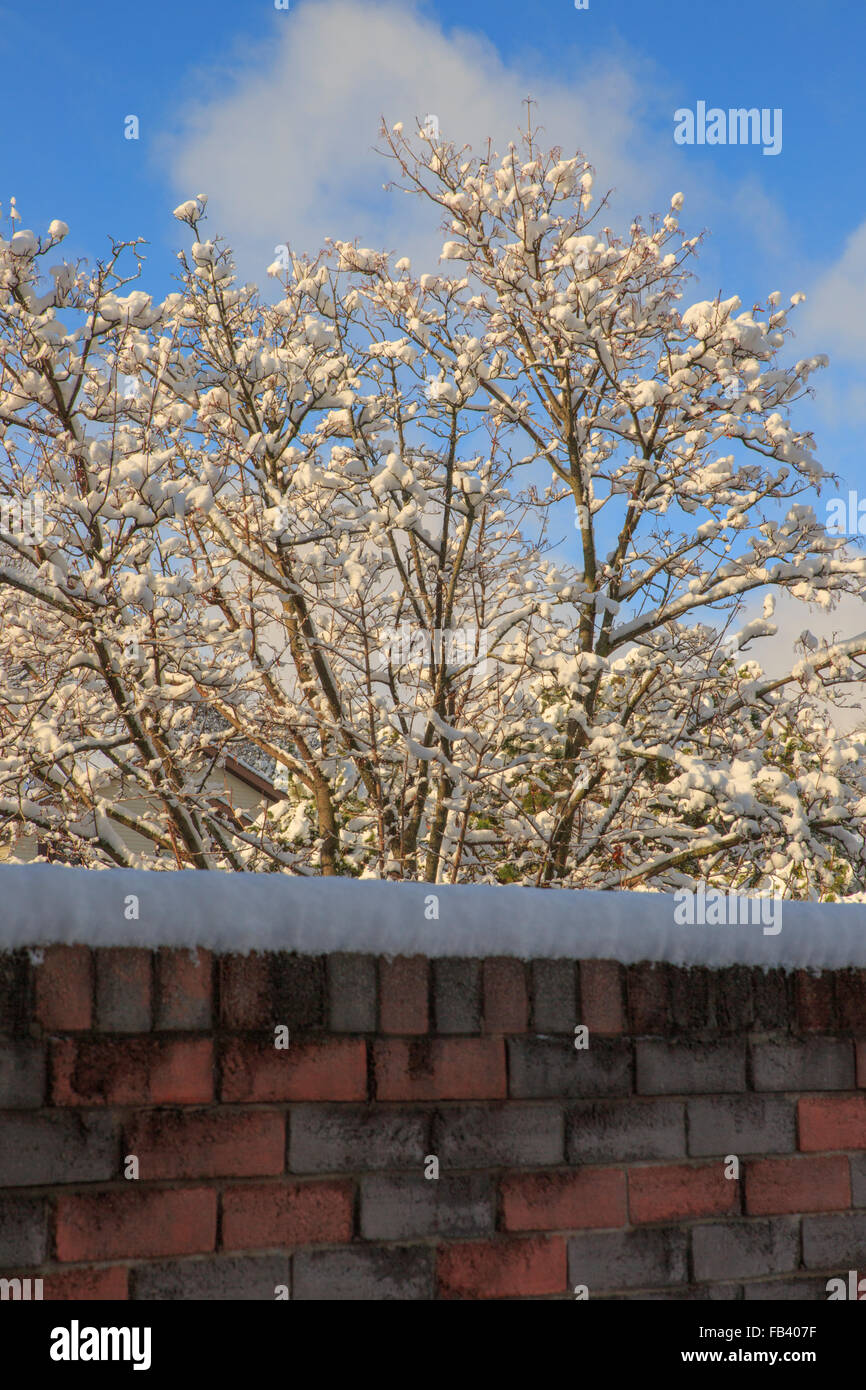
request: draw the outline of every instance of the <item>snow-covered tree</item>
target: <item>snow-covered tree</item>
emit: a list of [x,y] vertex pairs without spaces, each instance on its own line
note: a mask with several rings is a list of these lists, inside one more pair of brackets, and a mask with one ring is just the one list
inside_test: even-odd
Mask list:
[[[789,330],[778,292],[746,314],[736,298],[681,306],[698,241],[679,232],[677,194],[667,215],[620,238],[599,223],[587,160],[537,150],[534,135],[486,159],[398,128],[383,131],[401,183],[445,214],[444,268],[416,277],[409,262],[335,240],[314,260],[288,254],[271,267],[279,298],[238,283],[228,247],[202,237],[203,197],[175,209],[192,234],[176,292],[157,304],[138,288],[140,243],[120,243],[94,271],[44,261],[67,233],[62,222],[0,243],[0,496],[20,506],[0,514],[0,819],[8,842],[36,833],[56,854],[92,865],[141,863],[119,829],[143,835],[159,865],[658,890],[696,880],[800,896],[850,895],[864,890],[864,743],[834,731],[827,700],[857,690],[866,634],[808,651],[786,678],[766,678],[744,649],[751,638],[771,633],[774,591],[831,608],[840,594],[860,592],[866,563],[820,524],[808,499],[828,476],[789,414],[821,359],[780,363]],[[244,748],[274,765],[285,798],[250,824],[208,790],[214,760]],[[38,493],[45,523],[36,536],[12,522]],[[576,566],[550,553],[565,535],[577,538]],[[740,627],[742,609],[762,592],[765,616]]]

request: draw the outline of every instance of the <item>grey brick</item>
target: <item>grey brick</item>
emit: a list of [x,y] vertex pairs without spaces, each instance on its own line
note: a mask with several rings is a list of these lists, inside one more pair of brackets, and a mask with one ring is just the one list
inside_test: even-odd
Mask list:
[[827,1301],[826,1279],[801,1278],[786,1280],[772,1280],[746,1283],[743,1287],[743,1297],[745,1301]]
[[329,1008],[329,1027],[333,1032],[374,1033],[377,1026],[377,985],[375,956],[355,953],[335,953],[327,957],[327,984]]
[[462,1176],[443,1176],[436,1180],[414,1175],[381,1177],[371,1176],[361,1178],[361,1234],[367,1240],[396,1240],[426,1235],[465,1236],[493,1234],[495,1226],[495,1197],[491,1179],[482,1173]]
[[577,1013],[576,990],[576,970],[574,961],[554,959],[540,959],[532,962],[531,976],[532,986],[532,1026],[534,1031],[541,1033],[565,1033],[572,1036],[575,1025],[580,1021]]
[[23,949],[13,951],[0,951],[0,1033],[27,1034],[31,1017],[31,984],[32,978],[27,951]]
[[670,1015],[676,1030],[686,1033],[690,1037],[699,1036],[702,1030],[706,1030],[710,1019],[710,971],[704,967],[672,967],[669,974],[670,1000]]
[[102,1032],[135,1034],[149,1031],[151,1027],[151,968],[150,953],[140,949],[118,948],[101,948],[94,951],[95,973],[95,1030]]
[[794,977],[781,968],[766,971],[756,968],[753,972],[752,984],[755,1010],[754,1022],[757,1029],[765,1031],[788,1031],[794,1012],[792,1001],[792,981]]
[[752,987],[753,969],[740,965],[713,971],[710,978],[710,998],[712,1002],[716,1030],[722,1034],[737,1034],[749,1029],[753,1022],[755,1006]]
[[746,1056],[744,1040],[728,1040],[711,1043],[669,1042],[658,1040],[639,1040],[636,1044],[636,1090],[641,1094],[717,1093],[743,1091],[746,1084]]
[[850,1169],[852,1189],[852,1207],[866,1207],[866,1153],[850,1157]]
[[276,1285],[289,1285],[289,1256],[264,1256],[214,1257],[149,1263],[135,1267],[133,1299],[154,1301],[173,1300],[244,1301],[265,1300],[274,1301]]
[[716,1284],[690,1288],[681,1292],[677,1290],[667,1290],[644,1294],[647,1300],[662,1301],[674,1300],[681,1301],[738,1301],[741,1297],[741,1285],[730,1284]]
[[287,952],[268,952],[271,1012],[273,1019],[295,1031],[317,1030],[324,1026],[326,985],[324,957],[305,956]]
[[668,1289],[661,1289],[601,1296],[597,1301],[634,1301],[638,1300],[655,1301],[739,1301],[741,1286],[736,1284],[712,1284],[714,1285],[680,1287]]
[[0,1109],[14,1109],[37,1108],[43,1104],[45,1092],[45,1058],[43,1045],[26,1039],[10,1040],[0,1044]]
[[796,1150],[795,1110],[793,1102],[780,1098],[745,1094],[738,1097],[688,1100],[687,1105],[688,1151],[692,1157],[761,1154],[789,1154]]
[[559,1097],[592,1098],[604,1096],[629,1096],[633,1093],[631,1044],[623,1041],[591,1041],[587,1049],[575,1049],[573,1037],[559,1039],[517,1038],[508,1040],[509,1064],[509,1094],[521,1098],[550,1098]]
[[791,1091],[852,1089],[856,1086],[854,1044],[849,1040],[826,1038],[817,1038],[806,1041],[764,1042],[752,1044],[752,1057],[754,1088],[758,1091]]
[[808,1268],[829,1268],[844,1274],[850,1269],[866,1268],[866,1212],[803,1217],[803,1263]]
[[0,1200],[0,1267],[13,1268],[40,1265],[46,1257],[47,1229],[45,1202],[36,1199],[13,1198]]
[[571,1163],[613,1161],[624,1162],[647,1159],[684,1157],[686,1153],[685,1126],[685,1104],[679,1101],[637,1101],[589,1103],[570,1108],[566,1117],[567,1160]]
[[505,1106],[459,1106],[442,1110],[435,1116],[431,1153],[436,1155],[443,1166],[468,1167],[557,1164],[563,1162],[563,1117],[560,1107],[509,1104]]
[[429,1114],[422,1111],[363,1106],[309,1104],[292,1106],[290,1122],[289,1170],[295,1173],[347,1172],[395,1168],[423,1170],[423,1158],[432,1151],[428,1142]]
[[687,1237],[685,1232],[675,1227],[657,1227],[650,1229],[609,1232],[588,1232],[570,1238],[568,1242],[568,1286],[586,1285],[591,1298],[597,1291],[659,1286],[686,1282],[688,1276],[687,1261]]
[[770,1220],[716,1222],[697,1225],[692,1228],[694,1275],[696,1281],[726,1280],[786,1272],[797,1268],[799,1263],[799,1233],[797,1220],[779,1218]]
[[481,984],[480,961],[452,958],[436,958],[433,962],[435,1032],[442,1034],[466,1034],[479,1032],[481,1017]]
[[82,1112],[65,1110],[46,1114],[6,1116],[3,1121],[3,1141],[0,1147],[0,1187],[33,1186],[108,1180],[119,1175],[119,1127],[111,1114],[102,1112]]
[[434,1253],[430,1247],[392,1247],[349,1248],[298,1252],[293,1258],[293,1300],[298,1301],[321,1300],[348,1301],[397,1300],[405,1301],[431,1300],[434,1293]]

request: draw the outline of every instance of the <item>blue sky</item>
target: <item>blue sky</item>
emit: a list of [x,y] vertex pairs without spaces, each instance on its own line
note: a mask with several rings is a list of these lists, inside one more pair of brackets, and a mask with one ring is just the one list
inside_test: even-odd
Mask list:
[[[416,8],[447,33],[463,31],[486,37],[507,62],[555,76],[579,90],[589,67],[618,57],[645,82],[642,113],[648,126],[670,142],[673,108],[705,98],[709,104],[783,108],[784,148],[780,157],[764,157],[752,147],[678,150],[684,185],[692,166],[719,179],[755,179],[789,217],[794,241],[780,248],[780,263],[831,261],[866,213],[861,140],[866,123],[866,88],[862,76],[866,13],[858,0],[826,6],[799,0],[738,0],[690,6],[660,0],[591,0],[587,11],[575,11],[572,0],[477,0],[469,6],[451,0],[433,0]],[[138,232],[161,241],[176,230],[165,220],[174,196],[170,170],[160,157],[161,139],[181,129],[185,107],[195,97],[217,98],[222,83],[265,62],[302,12],[329,10],[328,0],[292,0],[289,12],[277,12],[268,0],[208,0],[150,0],[142,8],[98,0],[72,7],[63,0],[46,0],[36,8],[29,3],[0,6],[0,48],[4,61],[2,198],[13,191],[36,223],[63,213],[84,245],[111,228],[117,235]],[[123,141],[123,116],[136,112],[142,127],[139,143]],[[727,247],[726,265],[749,266],[745,248]],[[592,130],[574,133],[592,159]],[[724,247],[725,228],[717,218],[714,235]],[[357,139],[369,142],[376,133],[357,130]],[[357,5],[359,19],[375,5]]]
[[[107,248],[106,233],[150,241],[143,287],[158,296],[169,291],[174,255],[187,233],[170,215],[175,204],[201,191],[210,194],[208,234],[225,233],[236,248],[243,277],[263,282],[277,243],[314,251],[326,234],[410,253],[416,269],[434,269],[440,241],[417,205],[380,189],[389,171],[373,152],[380,112],[391,122],[438,113],[444,136],[474,142],[491,133],[500,146],[516,132],[526,94],[537,99],[536,119],[567,153],[581,148],[597,169],[596,193],[614,187],[612,225],[625,226],[635,212],[665,211],[673,191],[685,192],[682,226],[690,233],[708,228],[694,299],[738,293],[747,308],[771,290],[806,292],[788,358],[823,351],[831,357],[831,369],[813,378],[818,394],[798,418],[817,432],[819,458],[851,487],[863,487],[863,433],[866,420],[866,196],[861,145],[866,123],[866,87],[862,75],[866,14],[858,0],[825,6],[798,0],[729,0],[724,4],[594,0],[578,12],[572,0],[477,0],[469,6],[450,0],[292,0],[288,11],[276,11],[272,0],[148,0],[148,4],[0,3],[0,49],[4,73],[0,199],[3,229],[13,193],[25,226],[39,232],[56,216],[70,224],[67,253],[93,257]],[[673,112],[703,100],[708,106],[782,108],[782,153],[766,157],[759,146],[676,146]],[[139,120],[139,140],[124,140],[124,119],[133,113]]]

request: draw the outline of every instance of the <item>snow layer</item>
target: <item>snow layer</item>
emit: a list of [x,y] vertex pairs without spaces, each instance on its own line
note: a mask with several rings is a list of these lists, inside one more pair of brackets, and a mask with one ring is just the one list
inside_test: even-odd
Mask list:
[[43,865],[0,868],[0,949],[75,942],[93,946],[206,947],[218,952],[248,953],[253,950],[288,950],[308,954],[348,951],[393,955],[606,958],[626,964],[644,960],[710,966],[740,964],[792,968],[866,967],[866,904],[843,905],[787,902],[782,905],[781,930],[771,936],[759,925],[676,925],[674,895],[461,885],[455,886],[192,871],[93,870]]

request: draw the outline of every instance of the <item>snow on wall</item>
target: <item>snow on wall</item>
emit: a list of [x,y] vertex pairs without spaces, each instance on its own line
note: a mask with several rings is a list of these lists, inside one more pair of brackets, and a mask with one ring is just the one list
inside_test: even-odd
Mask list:
[[75,942],[92,946],[205,947],[220,953],[275,949],[310,954],[344,951],[391,955],[603,959],[629,964],[644,960],[719,967],[740,964],[793,969],[866,967],[866,904],[775,903],[782,913],[778,924],[677,925],[675,896],[651,893],[542,890],[508,886],[440,885],[192,871],[93,870],[47,865],[0,866],[0,949]]

